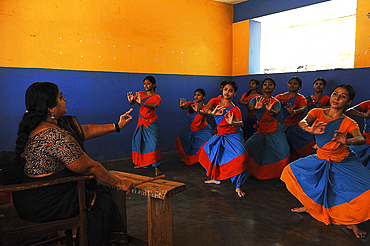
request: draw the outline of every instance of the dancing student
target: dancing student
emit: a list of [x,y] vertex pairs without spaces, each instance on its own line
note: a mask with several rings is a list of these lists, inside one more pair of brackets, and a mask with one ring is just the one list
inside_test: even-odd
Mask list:
[[[14,163],[9,163],[5,170],[8,181],[17,182],[51,181],[59,178],[85,174],[93,174],[98,180],[129,192],[133,186],[132,182],[128,180],[121,180],[106,170],[100,163],[93,160],[86,154],[84,147],[84,141],[116,131],[123,127],[132,119],[130,115],[132,109],[120,116],[119,123],[99,125],[94,124],[80,125],[76,117],[64,115],[67,111],[64,97],[56,84],[49,82],[36,82],[28,87],[25,97],[26,111],[19,125],[16,142],[15,152],[16,156]],[[70,218],[77,216],[79,211],[77,189],[76,183],[65,183],[36,189],[14,192],[12,195],[14,204],[20,217],[33,222],[44,222]],[[98,185],[93,179],[86,182],[87,222],[88,245],[100,245],[104,244],[121,245],[129,245],[126,230],[118,209],[108,188]],[[28,241],[27,245],[34,244]]]
[[237,84],[233,81],[227,81],[223,88],[223,95],[221,99],[214,98],[215,100],[211,99],[212,106],[199,111],[202,114],[209,114],[214,115],[217,126],[217,134],[210,138],[206,144],[200,149],[199,162],[207,171],[207,175],[212,179],[204,181],[208,184],[220,184],[222,179],[223,180],[231,178],[232,183],[236,184],[236,193],[241,197],[245,196],[245,192],[242,190],[242,186],[247,180],[247,174],[245,161],[246,157],[242,132],[241,128],[243,125],[241,112],[239,108],[233,104],[232,100],[236,93],[238,88]]
[[[330,108],[325,109],[319,108],[311,110],[307,115],[299,124],[302,129],[310,133],[315,135],[317,147],[317,153],[290,163],[283,171],[281,178],[286,184],[287,189],[300,201],[303,207],[291,209],[294,212],[307,212],[317,220],[326,224],[346,225],[348,229],[352,230],[358,239],[366,237],[366,232],[360,230],[356,225],[370,218],[370,170],[364,167],[351,149],[346,145],[360,145],[365,143],[365,140],[361,134],[358,124],[353,120],[343,114],[344,109],[351,103],[355,95],[355,91],[352,86],[345,84],[340,84],[333,91],[330,99],[331,103]],[[353,135],[353,138],[347,138],[347,134]]]
[[206,93],[204,89],[200,88],[194,91],[194,101],[187,102],[185,98],[180,98],[180,108],[188,110],[187,115],[189,122],[189,128],[185,131],[176,139],[175,144],[176,149],[179,151],[181,158],[184,163],[188,165],[192,165],[198,162],[199,156],[199,151],[202,146],[211,138],[213,134],[213,130],[207,122],[207,116],[196,113],[205,108],[204,101]]
[[245,144],[247,156],[247,168],[252,175],[259,179],[271,179],[280,177],[282,170],[289,162],[290,153],[289,152],[289,148],[283,128],[279,122],[275,119],[281,108],[280,101],[273,97],[272,96],[276,86],[276,82],[271,78],[265,78],[262,83],[262,89],[263,95],[252,98],[248,106],[249,110],[255,110],[257,119],[257,132],[250,137]]
[[366,143],[367,144],[361,145],[352,145],[351,148],[366,168],[370,169],[369,161],[370,163],[370,100],[367,100],[353,107],[352,107],[346,111],[346,114],[351,116],[360,117],[364,119],[364,125],[363,136],[365,137]]
[[326,86],[326,81],[324,78],[318,77],[320,78],[316,78],[313,83],[314,94],[310,96],[306,97],[307,102],[307,106],[308,110],[309,111],[314,108],[325,108],[330,106],[330,97],[327,95],[323,95],[323,91]]
[[159,140],[159,129],[156,111],[161,102],[161,97],[155,93],[156,85],[156,79],[152,76],[148,76],[143,79],[143,84],[145,91],[136,92],[135,97],[131,91],[127,93],[128,102],[132,105],[136,103],[140,105],[138,124],[132,138],[132,159],[135,166],[134,168],[145,168],[150,165],[155,168],[155,175],[161,174],[161,172],[158,168],[161,162],[161,155],[158,142]]
[[255,96],[259,96],[261,95],[257,93],[257,89],[259,86],[259,81],[255,79],[251,79],[250,81],[249,88],[250,90],[242,95],[243,96],[239,99],[238,104],[242,104],[246,106],[248,114],[246,118],[243,123],[243,133],[244,141],[248,141],[246,140],[256,131],[255,127],[254,127],[257,122],[257,120],[256,115],[254,110],[248,110],[248,105],[250,100]]
[[[228,81],[222,81],[220,84],[220,90],[221,94],[215,98],[213,98],[209,101],[204,110],[212,108],[212,106],[213,105],[223,97],[223,89],[226,83],[227,85]],[[214,121],[214,117],[209,118],[208,120],[212,121],[213,124],[211,125],[217,125],[216,121],[215,123]],[[213,130],[213,134],[216,134],[217,132],[217,128],[216,126]],[[209,103],[212,103],[212,105],[211,104]]]
[[[220,90],[221,94],[215,98],[217,99],[221,99],[223,96],[223,87],[226,86],[224,85],[228,83],[228,81],[222,81],[220,84]],[[209,106],[208,104],[207,106]]]
[[281,94],[277,95],[276,97],[281,103],[283,107],[282,108],[284,123],[283,125],[287,140],[290,147],[290,161],[293,161],[302,157],[304,157],[314,153],[316,151],[313,147],[315,143],[313,135],[306,132],[301,129],[297,124],[304,118],[307,104],[307,102],[304,96],[298,93],[302,86],[302,80],[298,77],[292,77],[288,83],[288,92]]

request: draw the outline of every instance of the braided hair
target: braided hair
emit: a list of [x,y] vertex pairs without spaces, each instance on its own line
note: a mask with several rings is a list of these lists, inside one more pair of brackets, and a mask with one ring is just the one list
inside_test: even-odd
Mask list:
[[22,177],[25,160],[20,156],[23,152],[27,142],[29,138],[30,133],[41,123],[39,122],[46,120],[48,116],[49,110],[57,105],[57,98],[59,93],[59,89],[57,85],[53,83],[49,82],[36,82],[30,85],[26,91],[25,98],[25,103],[27,111],[24,114],[18,128],[15,151],[16,156],[11,172],[16,182],[21,182],[20,178]]

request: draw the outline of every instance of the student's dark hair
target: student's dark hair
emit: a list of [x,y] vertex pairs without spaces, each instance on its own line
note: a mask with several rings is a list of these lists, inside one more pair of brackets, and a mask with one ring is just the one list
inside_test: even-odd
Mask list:
[[15,151],[16,156],[14,164],[15,179],[19,178],[23,172],[24,160],[21,156],[24,150],[27,141],[31,132],[43,121],[48,117],[49,108],[54,108],[57,104],[57,98],[59,94],[59,89],[57,85],[53,83],[49,82],[36,82],[30,85],[26,91],[25,98],[25,103],[27,111],[24,114],[22,120],[19,125],[17,135]]
[[153,85],[153,89],[155,92],[156,88],[156,79],[152,76],[147,76],[143,79],[143,83],[145,80],[149,80]]
[[340,88],[344,88],[348,91],[349,99],[349,100],[353,100],[355,96],[356,93],[354,88],[351,85],[347,84],[339,84],[341,85],[337,85],[333,90],[332,93],[333,93],[335,89]]
[[321,77],[317,77],[319,78],[316,78],[313,82],[314,85],[316,81],[322,81],[324,85],[324,87],[325,87],[327,83],[325,79]]
[[238,86],[236,82],[232,81],[225,81],[227,82],[223,85],[225,86],[229,84],[233,87],[234,91],[237,92],[238,88]]
[[226,83],[229,81],[225,80],[220,83],[220,87],[223,87],[228,84]]
[[[252,81],[255,82],[256,85],[259,85],[259,80],[255,79],[251,79],[250,82]],[[250,90],[246,93],[245,97],[247,97],[251,94],[251,90]]]
[[302,79],[301,78],[297,76],[294,76],[290,78],[289,81],[289,82],[293,79],[295,79],[298,83],[300,88],[302,88]]
[[[200,92],[204,98],[206,94],[206,93],[204,89],[200,88],[199,88],[195,90],[194,93],[195,95],[196,92]],[[195,112],[193,108],[191,106],[188,110],[188,113],[191,114]]]
[[257,84],[255,85],[259,85],[259,80],[255,79],[251,79],[250,81],[253,81]]
[[206,94],[206,93],[204,89],[200,88],[199,88],[195,90],[194,93],[195,95],[196,92],[200,92],[204,98]]
[[276,83],[274,79],[270,77],[268,77],[264,79],[262,83],[262,87],[264,83],[264,82],[268,80],[272,82],[274,84],[274,88],[276,88]]

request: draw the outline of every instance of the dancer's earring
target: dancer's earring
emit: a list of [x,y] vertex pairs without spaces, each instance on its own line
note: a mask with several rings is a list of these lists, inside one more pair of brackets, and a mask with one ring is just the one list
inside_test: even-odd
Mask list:
[[55,119],[56,118],[54,112],[51,112],[51,116],[50,117],[51,119]]

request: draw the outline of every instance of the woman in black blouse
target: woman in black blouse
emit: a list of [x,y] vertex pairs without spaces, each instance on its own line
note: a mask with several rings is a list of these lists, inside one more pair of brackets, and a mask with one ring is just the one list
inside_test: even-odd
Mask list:
[[[14,181],[21,182],[29,182],[39,180],[49,180],[67,176],[82,174],[93,174],[98,180],[129,192],[133,187],[133,183],[128,180],[121,180],[109,172],[99,163],[91,159],[84,151],[83,141],[115,131],[123,127],[132,119],[130,115],[131,109],[121,116],[118,124],[94,125],[75,125],[69,128],[62,122],[58,122],[67,111],[62,93],[55,84],[48,82],[36,82],[29,87],[26,92],[26,106],[27,110],[19,126],[16,144],[16,159],[13,167]],[[76,216],[78,212],[77,189],[75,184],[68,183],[64,184],[19,192],[13,194],[14,204],[20,216],[24,219],[37,222],[41,222],[67,218]],[[87,186],[86,192],[88,207],[87,211],[88,225],[88,245],[101,245],[110,241],[112,237],[119,238],[120,245],[128,245],[126,229],[120,216],[118,209],[111,196],[109,189],[99,186],[93,179]],[[81,129],[79,133],[74,132],[73,128]]]

